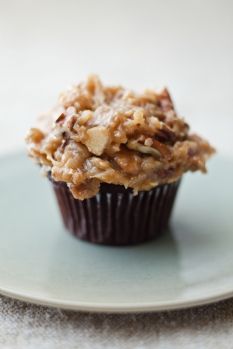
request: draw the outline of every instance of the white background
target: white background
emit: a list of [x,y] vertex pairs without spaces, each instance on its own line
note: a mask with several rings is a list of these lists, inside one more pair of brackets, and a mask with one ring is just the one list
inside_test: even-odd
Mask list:
[[139,90],[148,87],[160,88],[165,85],[169,87],[179,112],[191,123],[193,129],[208,138],[220,151],[228,154],[233,152],[233,19],[233,1],[221,0],[114,0],[93,1],[89,0],[60,1],[30,0],[0,1],[0,152],[7,152],[24,147],[24,135],[39,113],[47,110],[55,103],[58,93],[72,83],[78,82],[91,73],[98,73],[105,83],[120,84]]

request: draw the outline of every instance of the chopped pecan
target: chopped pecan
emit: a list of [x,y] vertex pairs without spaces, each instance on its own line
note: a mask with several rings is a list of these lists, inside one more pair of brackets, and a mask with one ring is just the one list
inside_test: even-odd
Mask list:
[[68,129],[71,131],[73,131],[74,126],[76,122],[77,118],[74,114],[68,121],[67,124]]
[[169,93],[167,89],[165,88],[158,97],[158,105],[161,109],[164,112],[168,111],[175,108],[174,107],[174,106],[171,98]]
[[175,143],[176,139],[176,135],[172,130],[172,129],[165,124],[162,124],[161,128],[157,130],[155,134],[155,138],[159,141],[167,143],[173,145]]
[[56,118],[55,123],[59,123],[64,121],[65,119],[65,114],[63,113],[61,113],[57,119]]
[[152,147],[156,149],[156,150],[160,152],[160,153],[166,160],[170,160],[172,156],[172,153],[169,147],[169,146],[166,145],[162,143],[157,140],[155,140],[154,138]]

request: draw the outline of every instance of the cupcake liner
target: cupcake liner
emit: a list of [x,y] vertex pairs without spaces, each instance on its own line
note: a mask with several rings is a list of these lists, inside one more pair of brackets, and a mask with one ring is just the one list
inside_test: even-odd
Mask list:
[[95,197],[81,201],[74,198],[65,183],[52,181],[53,186],[65,227],[75,236],[83,240],[98,244],[113,245],[131,245],[150,240],[158,236],[164,231],[168,224],[177,191],[180,181],[169,184],[161,185],[149,191],[141,191],[135,196],[130,189],[126,189],[121,186],[106,184],[101,184],[100,191]]

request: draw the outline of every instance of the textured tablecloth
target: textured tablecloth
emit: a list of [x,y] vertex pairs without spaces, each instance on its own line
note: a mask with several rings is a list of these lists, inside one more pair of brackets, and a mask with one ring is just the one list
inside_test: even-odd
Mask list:
[[0,297],[0,349],[35,349],[48,349],[53,348],[58,349],[73,349],[80,348],[84,349],[121,348],[132,348],[136,349],[151,348],[175,349],[182,348],[229,349],[233,348],[233,299],[206,306],[177,311],[146,314],[114,315],[73,312],[32,305],[2,297]]

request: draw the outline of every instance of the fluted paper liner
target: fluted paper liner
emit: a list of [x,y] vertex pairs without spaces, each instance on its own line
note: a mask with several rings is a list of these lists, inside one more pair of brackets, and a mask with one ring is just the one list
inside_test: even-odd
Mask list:
[[65,227],[75,236],[83,240],[98,244],[115,245],[130,245],[140,243],[154,238],[159,235],[164,231],[168,224],[177,191],[179,185],[179,181],[169,184],[161,185],[149,191],[140,191],[138,195],[134,196],[131,189],[126,189],[121,186],[102,184],[99,193],[94,197],[81,201],[74,198],[65,183],[57,182],[52,181],[57,200],[61,213]]

